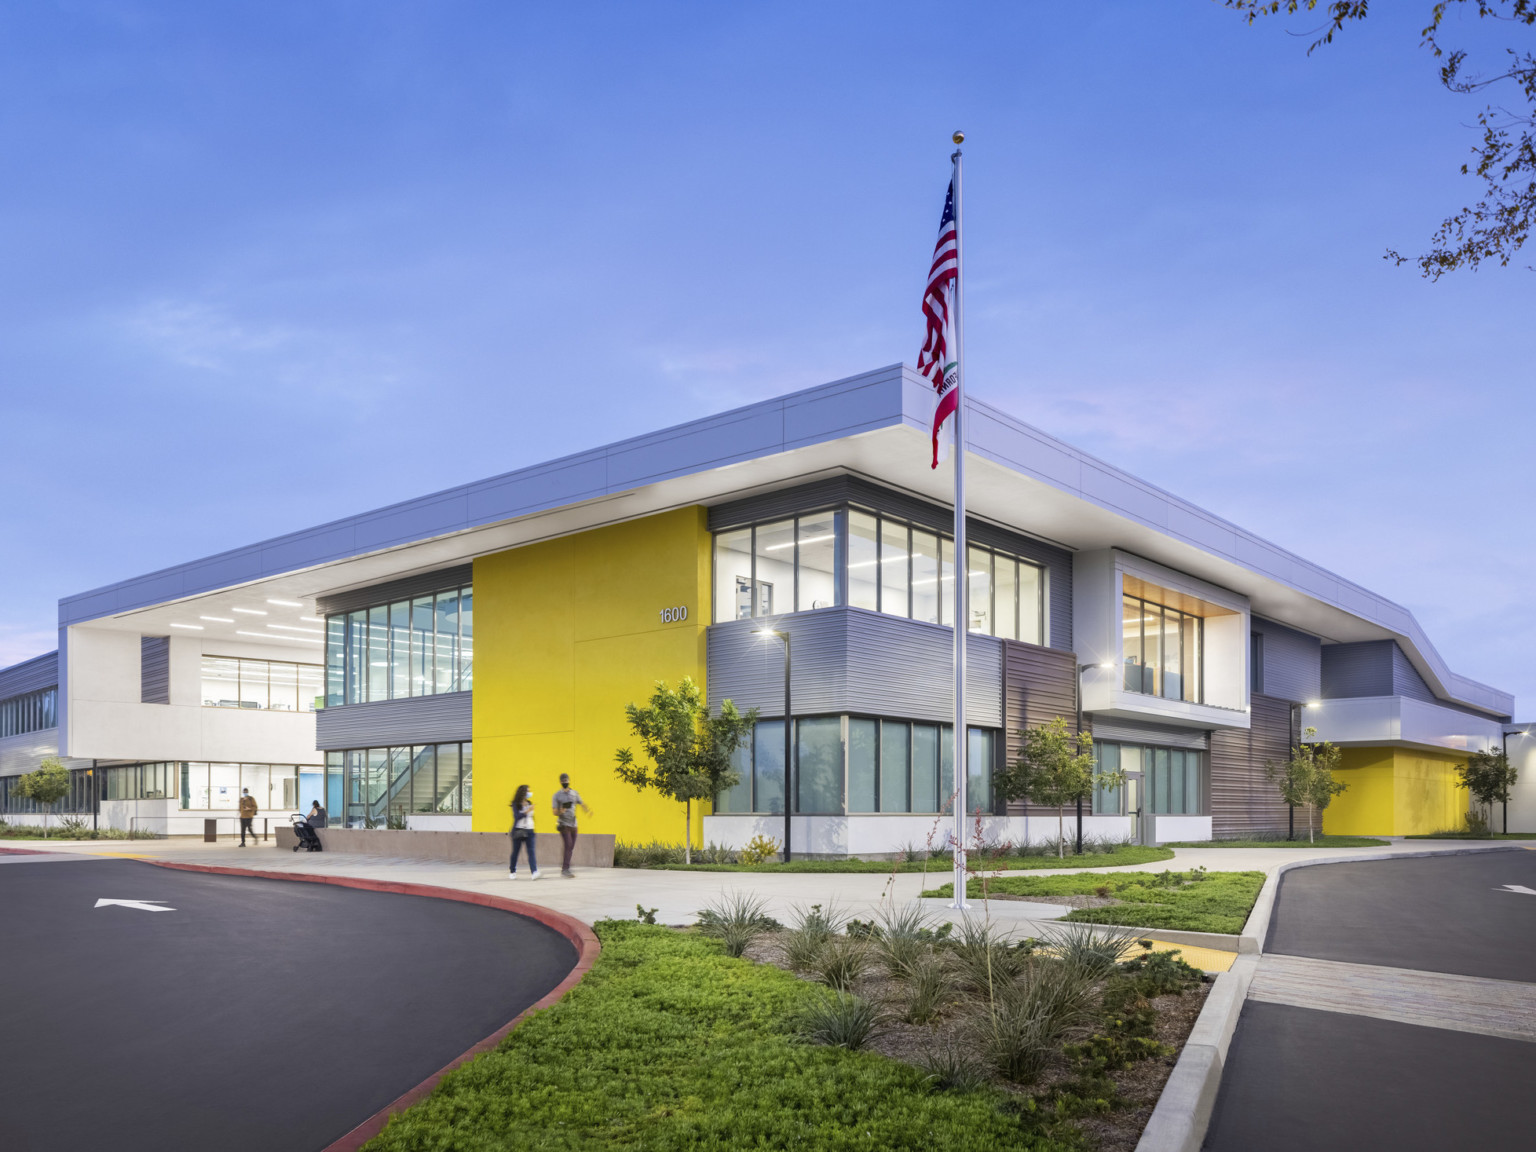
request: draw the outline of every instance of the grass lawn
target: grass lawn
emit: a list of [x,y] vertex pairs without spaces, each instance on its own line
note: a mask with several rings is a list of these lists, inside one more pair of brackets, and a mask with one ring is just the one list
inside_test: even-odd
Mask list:
[[[1200,880],[1169,887],[1159,886],[1157,873],[1131,872],[1045,877],[1005,877],[989,881],[988,892],[1040,899],[1063,895],[1092,895],[1101,886],[1109,888],[1109,895],[1126,903],[1107,907],[1073,910],[1065,920],[1144,927],[1233,934],[1240,933],[1266,877],[1261,871],[1210,873]],[[952,883],[923,893],[927,897],[952,897]],[[983,893],[980,880],[971,880],[967,886],[967,897],[979,899]]]
[[1536,833],[1501,833],[1484,836],[1471,836],[1464,832],[1436,832],[1438,833],[1409,835],[1404,839],[1434,839],[1467,840],[1475,842],[1493,840],[1536,840]]
[[1243,839],[1168,843],[1165,847],[1185,849],[1208,848],[1268,848],[1349,847],[1390,847],[1389,840],[1371,837],[1339,835],[1319,835],[1312,844],[1303,833],[1297,840],[1273,839]]
[[[986,858],[984,863],[974,854],[970,857],[977,865],[991,871],[1038,869],[1119,867],[1171,859],[1174,853],[1169,848],[1131,845],[1117,848],[1113,851],[1068,855],[1060,859],[1053,855],[1034,855],[1022,857]],[[924,872],[925,866],[923,861],[889,861],[846,859],[793,860],[789,863],[771,862],[755,865],[712,863],[657,863],[645,867],[669,870],[687,870],[707,872],[888,873],[894,870],[903,873]],[[926,871],[942,874],[952,869],[952,862],[945,857],[926,861]]]
[[796,1148],[877,1152],[882,1149],[1064,1152],[1081,1147],[1074,1131],[1053,1140],[1003,1092],[990,1088],[965,1094],[934,1091],[914,1067],[875,1054],[796,1043],[789,1020],[819,990],[776,967],[726,958],[714,940],[632,922],[602,921],[595,925],[603,950],[592,971],[559,1004],[524,1021],[497,1049],[447,1076],[429,1098],[399,1115],[366,1148],[372,1151],[641,1148],[661,1152]]

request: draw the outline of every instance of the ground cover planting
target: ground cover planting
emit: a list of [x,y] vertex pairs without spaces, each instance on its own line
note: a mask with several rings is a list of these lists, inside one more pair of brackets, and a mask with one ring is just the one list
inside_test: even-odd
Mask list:
[[681,930],[635,922],[601,921],[594,927],[604,948],[590,974],[557,1005],[525,1020],[496,1050],[449,1075],[428,1099],[396,1117],[367,1147],[374,1152],[439,1149],[868,1149],[930,1149],[1130,1152],[1204,998],[1199,974],[1165,953],[1146,955],[1131,935],[1083,925],[1054,942],[1004,940],[983,920],[955,932],[935,927],[915,904],[863,923],[846,920],[831,903],[799,909],[787,927],[768,918],[755,898],[735,895],[704,911],[699,928]]
[[1333,835],[1317,835],[1314,841],[1309,843],[1304,833],[1299,839],[1271,838],[1258,838],[1166,843],[1163,847],[1183,849],[1228,848],[1305,848],[1328,847],[1342,848],[1390,846],[1390,841],[1376,837]]
[[[1240,933],[1266,877],[1262,872],[1207,872],[1203,867],[1186,872],[1130,872],[1038,877],[973,878],[967,885],[967,899],[1010,898],[1072,904],[1073,910],[1064,919],[1068,921],[1232,934]],[[924,897],[951,897],[952,883],[923,892]]]
[[[615,846],[614,866],[716,872],[869,873],[941,873],[953,867],[949,853],[928,853],[922,849],[910,849],[898,860],[837,859],[805,860],[792,859],[788,864],[772,857],[743,859],[743,852],[714,845],[692,851],[693,863],[684,865],[682,846],[662,843],[643,845],[620,843]],[[1171,848],[1086,840],[1084,853],[1075,855],[1070,840],[1064,856],[1057,858],[1055,844],[996,845],[968,851],[969,862],[990,872],[1034,869],[1122,867],[1173,859]]]
[[10,824],[0,818],[0,840],[106,840],[157,839],[156,833],[145,830],[125,830],[110,828],[93,829],[86,821],[72,816],[54,820],[50,826]]

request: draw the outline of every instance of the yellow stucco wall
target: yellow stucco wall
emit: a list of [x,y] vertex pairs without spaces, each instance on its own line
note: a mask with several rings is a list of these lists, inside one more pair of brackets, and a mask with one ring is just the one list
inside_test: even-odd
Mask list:
[[[674,683],[687,674],[703,685],[705,676],[705,632],[710,612],[710,539],[705,508],[693,507],[510,550],[474,561],[476,656],[473,726],[475,766],[473,826],[476,831],[504,831],[510,826],[509,801],[518,784],[532,786],[540,831],[555,830],[548,804],[563,771],[593,811],[580,817],[583,830],[616,834],[621,840],[682,842],[684,807],[618,781],[613,767],[616,748],[634,745],[623,715],[626,704],[647,700],[657,679]],[[686,606],[686,621],[662,622],[662,609]],[[701,805],[693,805],[695,844],[703,833]]]
[[1468,806],[1466,791],[1457,785],[1454,770],[1466,759],[1453,753],[1434,753],[1398,748],[1345,748],[1338,778],[1349,786],[1323,813],[1323,831],[1338,835],[1410,835],[1459,827]]

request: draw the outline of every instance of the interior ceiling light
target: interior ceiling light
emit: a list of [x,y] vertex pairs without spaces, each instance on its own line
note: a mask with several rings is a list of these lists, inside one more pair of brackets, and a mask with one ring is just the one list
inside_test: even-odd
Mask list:
[[303,622],[318,624],[323,624],[326,622],[322,619],[317,617],[305,616],[301,616],[299,619]]
[[298,627],[299,626],[270,623],[265,626],[271,629],[277,629],[288,631],[299,632],[314,635],[324,635],[323,630]]
[[293,636],[288,636],[280,634],[264,633],[237,630],[237,635],[254,637],[266,640],[284,640],[309,644],[322,644],[320,640],[312,640],[305,637]]
[[304,607],[304,603],[294,601],[268,598],[266,602],[273,605],[288,607]]
[[231,609],[232,612],[241,614],[252,615],[260,615],[264,616],[269,614],[264,610],[260,610],[236,607]]
[[171,627],[193,630],[204,630],[203,625],[196,625],[176,623],[171,623]]
[[207,621],[223,623],[235,623],[235,619],[214,616],[200,615],[199,619]]

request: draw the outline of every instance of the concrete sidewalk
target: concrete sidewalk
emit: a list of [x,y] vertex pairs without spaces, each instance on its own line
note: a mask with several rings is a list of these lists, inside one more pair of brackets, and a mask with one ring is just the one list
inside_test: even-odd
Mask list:
[[[441,886],[505,896],[548,907],[590,923],[603,918],[633,919],[637,904],[656,909],[660,923],[691,924],[701,909],[727,893],[750,892],[766,900],[768,913],[785,921],[794,906],[835,901],[847,914],[867,919],[886,901],[904,902],[918,898],[921,891],[948,882],[951,874],[943,867],[924,873],[763,873],[697,872],[650,869],[584,869],[573,879],[564,879],[551,869],[537,882],[522,874],[511,880],[503,867],[348,854],[294,853],[269,844],[242,849],[231,843],[209,844],[190,837],[148,841],[0,841],[0,847],[144,859],[160,859],[298,873],[353,876]],[[1397,840],[1388,848],[1175,849],[1174,859],[1120,868],[1031,870],[1003,873],[1014,876],[1041,876],[1112,871],[1182,871],[1201,865],[1212,871],[1274,871],[1287,862],[1356,855],[1362,859],[1469,847],[1467,842]],[[986,915],[1015,935],[1034,934],[1069,910],[1060,905],[996,899],[983,908],[978,900],[973,915]],[[940,920],[959,920],[943,899],[924,902]]]

